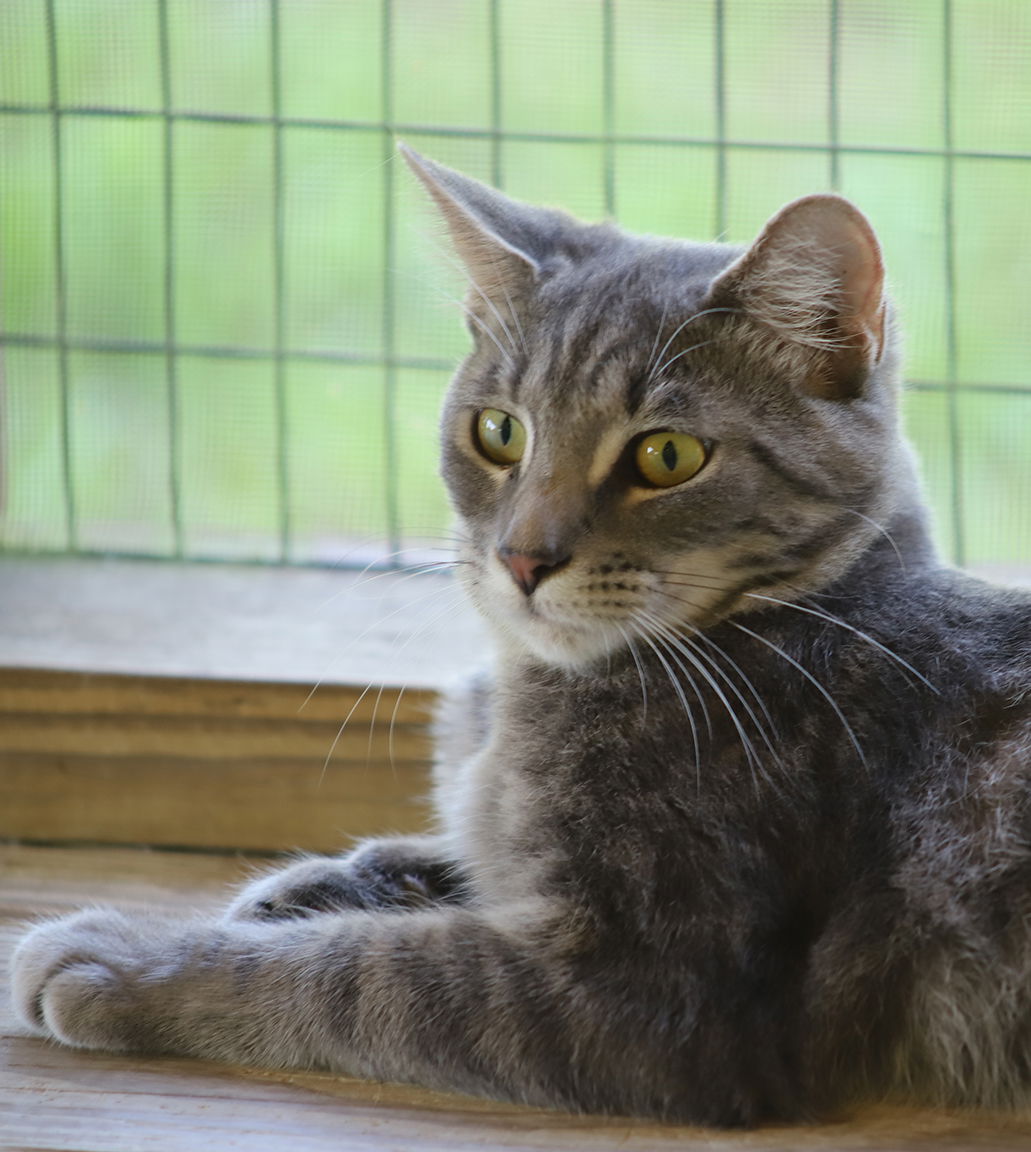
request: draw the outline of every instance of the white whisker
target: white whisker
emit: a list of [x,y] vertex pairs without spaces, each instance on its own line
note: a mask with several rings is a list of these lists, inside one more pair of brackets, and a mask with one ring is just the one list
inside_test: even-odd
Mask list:
[[397,773],[395,751],[395,733],[397,718],[402,698],[406,690],[406,685],[401,685],[398,690],[392,711],[388,728],[388,759],[393,777],[397,779]]
[[[454,584],[438,585],[422,595],[406,602],[384,616],[378,617],[356,637],[350,641],[352,647],[360,643],[372,632],[399,614],[409,610],[445,593],[459,591]],[[345,653],[341,653],[332,658],[298,709],[298,714],[305,708],[326,680],[332,670]],[[427,621],[423,621],[419,628],[405,642],[403,647],[428,627]],[[439,618],[435,617],[429,623]]]
[[645,378],[649,380],[654,376],[653,370],[654,366],[657,361],[656,353],[664,326],[667,318],[669,305],[667,300],[664,304],[659,323],[652,346],[649,353],[645,374]]
[[367,745],[366,762],[366,767],[371,768],[373,743],[375,732],[375,724],[379,706],[385,690],[385,685],[381,684],[377,692],[373,705],[369,726],[369,733]]
[[[715,641],[703,631],[684,620],[683,624],[702,642],[715,650],[730,666],[739,677],[760,709],[773,737],[778,737],[776,724],[765,702],[753,683],[737,662]],[[735,691],[756,727],[779,765],[783,767],[774,743],[748,705],[737,691],[732,678],[720,669],[726,681]],[[713,659],[713,667],[719,668]]]
[[907,566],[900,550],[896,542],[889,531],[882,525],[870,517],[859,511],[850,507],[844,507],[843,510],[858,517],[876,529],[887,541],[894,551],[899,563],[901,571],[905,574],[907,570]]
[[510,316],[516,328],[519,338],[522,351],[524,355],[529,356],[529,351],[523,328],[519,318],[518,311],[513,304],[504,276],[498,278],[499,279]]
[[317,789],[321,789],[331,759],[349,721],[365,697],[373,687],[369,684],[358,696],[340,725],[327,753],[324,761],[317,785]]
[[865,755],[860,744],[840,707],[824,686],[818,681],[814,675],[776,644],[736,621],[732,619],[727,622],[738,630],[752,637],[780,656],[804,676],[824,698],[832,709],[844,728],[864,767],[867,767]]
[[[739,309],[724,307],[715,307],[694,313],[679,325],[668,339],[655,360],[659,361],[664,357],[672,344],[681,331],[696,320],[708,315],[718,313],[732,313],[740,311]],[[654,371],[649,374],[649,380],[653,379],[658,373]]]
[[657,644],[662,643],[661,639],[649,637],[643,630],[639,630],[638,634],[650,647],[659,661],[662,665],[687,717],[692,737],[697,778],[700,780],[701,753],[695,720],[681,683],[674,674],[671,667],[664,657]]
[[808,614],[845,629],[871,645],[897,663],[919,680],[936,695],[940,695],[940,691],[925,677],[910,664],[896,653],[876,640],[867,633],[855,627],[838,617],[818,609],[759,593],[744,593],[747,597],[770,602]]
[[323,611],[343,595],[355,594],[378,581],[394,579],[398,584],[405,582],[410,579],[438,572],[446,572],[468,562],[457,559],[444,561],[429,561],[371,571],[372,564],[357,573],[358,581],[352,584],[346,584],[324,600],[317,606],[316,611]]
[[458,300],[442,290],[438,289],[438,293],[450,302],[460,308],[465,315],[493,342],[505,360],[507,365],[511,370],[515,370],[515,361],[511,353],[502,343],[491,327],[487,323],[462,301]]
[[648,696],[645,673],[640,657],[633,639],[621,625],[616,623],[616,627],[624,639],[637,669],[642,693],[642,726],[647,719],[648,707]]
[[731,702],[709,670],[702,661],[692,645],[683,637],[679,637],[666,622],[652,613],[643,611],[638,614],[674,646],[685,657],[708,684],[722,704],[736,731],[747,760],[754,773],[756,769],[767,780],[768,776],[751,739],[747,733]]
[[[513,353],[519,353],[512,334],[496,305],[473,277],[467,265],[458,259],[444,247],[434,241],[433,246],[439,258],[457,270],[468,283],[470,287],[480,298],[498,321]],[[467,314],[472,315],[466,305],[445,293],[436,285],[431,285],[439,292],[461,307]],[[506,288],[504,289],[507,302],[513,319],[519,324]],[[523,343],[524,353],[526,348],[524,338]]]
[[656,377],[663,372],[671,365],[683,356],[689,353],[717,342],[718,337],[697,343],[681,351],[664,362],[656,371]]

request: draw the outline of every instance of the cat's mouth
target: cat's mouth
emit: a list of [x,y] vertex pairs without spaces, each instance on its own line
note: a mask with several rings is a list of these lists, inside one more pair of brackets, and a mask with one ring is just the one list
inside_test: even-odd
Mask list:
[[466,567],[479,570],[467,583],[467,590],[480,611],[494,626],[495,638],[509,651],[521,649],[536,658],[560,667],[581,668],[633,649],[634,643],[665,624],[661,618],[669,615],[660,593],[661,578],[619,556],[597,564],[572,561],[528,592],[519,586],[503,563],[489,556],[481,556],[475,566]]
[[582,577],[574,562],[528,593],[516,585],[510,573],[499,561],[481,556],[461,569],[467,592],[480,612],[492,624],[496,642],[509,651],[521,649],[547,663],[563,667],[581,667],[605,658],[626,645],[627,627],[634,606],[629,603],[600,605],[584,590]]
[[658,568],[644,560],[618,551],[601,557],[575,556],[529,590],[518,582],[505,562],[487,548],[468,550],[462,570],[469,596],[491,625],[496,639],[508,653],[523,651],[535,658],[559,667],[581,668],[649,644],[653,641],[703,630],[733,610],[741,582],[729,579],[726,548],[696,548],[686,555],[670,554]]
[[571,619],[565,615],[560,616],[538,605],[527,605],[524,609],[524,618],[517,627],[520,641],[535,656],[553,664],[564,667],[582,667],[592,664],[628,647],[628,626],[611,618],[587,618]]

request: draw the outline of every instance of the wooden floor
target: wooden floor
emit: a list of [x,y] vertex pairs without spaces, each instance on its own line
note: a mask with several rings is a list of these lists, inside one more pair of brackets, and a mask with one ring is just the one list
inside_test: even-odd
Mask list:
[[[0,1000],[0,1149],[190,1152],[348,1150],[419,1152],[458,1152],[462,1149],[650,1150],[827,1149],[1031,1149],[1031,1118],[1003,1120],[974,1116],[878,1109],[841,1125],[803,1129],[771,1129],[745,1134],[725,1134],[628,1122],[585,1119],[325,1075],[242,1069],[170,1059],[134,1059],[68,1051],[30,1035],[14,1022],[5,994]],[[245,875],[249,862],[231,857],[129,849],[38,848],[0,845],[0,971],[26,919],[106,901],[130,908],[146,904],[185,908],[218,900],[226,885]]]

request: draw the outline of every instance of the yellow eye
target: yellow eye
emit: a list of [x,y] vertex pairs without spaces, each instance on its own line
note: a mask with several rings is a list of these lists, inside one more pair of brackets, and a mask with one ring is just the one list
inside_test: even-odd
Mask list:
[[481,411],[477,416],[475,428],[477,442],[480,449],[487,458],[498,465],[510,466],[518,462],[523,456],[526,442],[526,430],[520,422],[509,414],[497,409],[488,408]]
[[706,448],[702,441],[689,434],[670,431],[648,434],[636,445],[635,464],[641,477],[649,485],[662,488],[670,487],[683,483],[699,472],[707,458]]

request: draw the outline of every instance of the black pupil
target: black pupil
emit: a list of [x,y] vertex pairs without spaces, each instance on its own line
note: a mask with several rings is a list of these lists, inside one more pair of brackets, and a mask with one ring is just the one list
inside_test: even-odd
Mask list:
[[507,446],[511,440],[512,430],[512,422],[510,417],[506,416],[500,426],[499,433],[502,446]]
[[664,463],[670,472],[675,470],[677,463],[677,452],[673,442],[670,440],[664,444],[661,454]]

